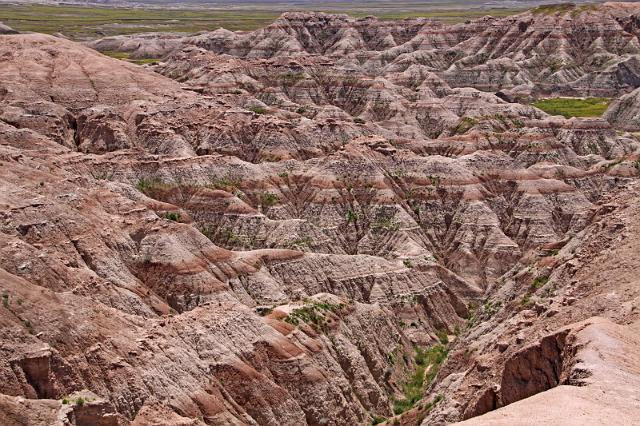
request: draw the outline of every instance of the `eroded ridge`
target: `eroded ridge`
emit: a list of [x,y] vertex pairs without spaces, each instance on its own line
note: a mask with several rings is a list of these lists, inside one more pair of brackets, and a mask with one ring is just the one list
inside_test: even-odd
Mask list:
[[[269,26],[253,32],[212,31],[188,37],[156,34],[107,38],[84,45],[42,34],[0,35],[0,323],[0,411],[9,424],[292,424],[446,424],[486,414],[473,421],[509,421],[561,394],[570,399],[587,395],[577,408],[597,418],[592,392],[633,386],[635,372],[620,384],[603,378],[601,371],[633,371],[636,360],[623,358],[613,340],[630,349],[638,344],[629,334],[638,318],[637,265],[639,146],[635,123],[638,107],[638,5],[611,3],[595,7],[546,7],[508,18],[485,18],[451,26],[422,18],[396,22],[317,13],[287,13]],[[529,101],[555,96],[614,97],[604,117],[568,118],[548,115]],[[159,60],[144,67],[105,56],[92,48]],[[629,420],[636,414],[620,397],[610,401]],[[609,355],[597,363],[590,357],[604,345]]]

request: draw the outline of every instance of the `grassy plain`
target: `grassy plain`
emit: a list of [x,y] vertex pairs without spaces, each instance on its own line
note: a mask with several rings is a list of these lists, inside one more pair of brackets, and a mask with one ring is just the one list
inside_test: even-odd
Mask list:
[[588,98],[584,99],[578,98],[552,98],[536,101],[533,105],[551,115],[561,115],[566,118],[575,117],[598,117],[602,115],[608,107],[610,100],[609,98]]
[[[241,8],[189,9],[132,8],[37,5],[0,5],[0,21],[20,31],[48,33],[46,34],[61,33],[75,40],[85,40],[114,35],[159,31],[192,33],[223,27],[230,30],[253,30],[267,25],[275,20],[284,10],[263,4],[251,7],[246,5]],[[448,22],[461,22],[486,15],[499,16],[511,15],[523,11],[515,9],[465,9],[451,10],[435,9],[414,4],[384,3],[376,2],[374,7],[369,6],[364,2],[352,2],[348,3],[332,3],[321,5],[295,6],[296,10],[317,10],[326,12],[345,13],[358,17],[373,15],[386,20],[393,20],[418,17],[426,17]]]
[[212,30],[222,27],[232,30],[252,30],[271,23],[280,14],[275,11],[256,11],[192,10],[88,7],[67,6],[29,5],[28,6],[0,5],[0,21],[19,31],[39,32],[48,34],[61,33],[73,39],[79,40],[96,38],[113,35],[158,31],[167,32],[183,32],[190,33],[207,30]]

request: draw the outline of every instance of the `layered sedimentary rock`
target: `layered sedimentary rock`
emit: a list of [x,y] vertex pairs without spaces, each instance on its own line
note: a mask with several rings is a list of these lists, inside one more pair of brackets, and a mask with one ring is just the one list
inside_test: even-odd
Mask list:
[[235,33],[222,29],[193,36],[116,36],[92,42],[91,46],[101,50],[130,52],[134,57],[162,57],[185,46],[194,46],[214,53],[246,58],[306,57],[310,55],[328,56],[352,68],[362,68],[371,79],[394,72],[403,72],[412,67],[420,67],[435,73],[452,87],[472,87],[485,91],[500,92],[509,99],[554,95],[577,96],[618,96],[640,85],[640,45],[638,25],[639,7],[633,3],[607,3],[601,6],[585,5],[581,6],[563,5],[542,6],[520,15],[502,18],[489,17],[454,25],[447,25],[427,19],[414,19],[397,22],[381,21],[372,17],[357,19],[342,15],[287,13],[266,28],[246,33]]
[[613,102],[607,110],[605,114],[606,119],[618,128],[630,131],[640,131],[640,89],[636,89],[635,91],[621,97]]
[[[405,424],[437,424],[463,420],[561,384],[565,366],[557,359],[572,343],[563,327],[598,314],[619,323],[636,319],[634,288],[626,285],[627,269],[607,288],[587,287],[579,304],[575,295],[583,281],[591,284],[605,250],[633,265],[633,246],[615,247],[614,238],[632,245],[636,229],[630,224],[636,197],[638,139],[612,120],[554,118],[531,106],[505,101],[462,72],[454,79],[449,49],[460,44],[477,53],[479,40],[501,40],[516,49],[514,36],[499,35],[495,27],[533,19],[532,41],[543,26],[575,18],[564,30],[598,24],[593,31],[607,35],[603,50],[634,61],[634,5],[603,5],[599,22],[591,9],[531,13],[503,20],[484,19],[452,28],[423,19],[394,23],[321,14],[287,14],[263,30],[243,34],[221,30],[185,38],[141,36],[100,40],[93,47],[166,57],[155,67],[142,67],[114,59],[70,41],[37,34],[0,36],[0,280],[1,286],[0,411],[10,424],[278,424],[368,424],[382,417]],[[394,403],[408,398],[407,384],[418,370],[425,373],[412,407],[392,420]],[[439,343],[450,357],[426,366],[423,351]],[[528,387],[518,385],[533,369],[548,372]],[[567,87],[598,74],[596,66],[565,82]],[[610,305],[593,303],[622,290],[626,298]],[[634,83],[620,77],[614,92],[623,93]],[[590,81],[578,90],[597,90]],[[537,296],[553,286],[544,301]]]
[[637,278],[632,271],[638,262],[638,186],[635,182],[621,193],[610,197],[595,211],[592,222],[585,230],[551,252],[541,253],[527,268],[519,267],[504,276],[491,297],[477,310],[476,319],[481,324],[457,342],[451,349],[453,353],[443,368],[454,374],[432,389],[432,395],[445,394],[449,398],[427,415],[422,425],[447,423],[489,413],[461,424],[524,424],[533,416],[540,421],[555,421],[568,425],[577,418],[588,424],[599,424],[607,416],[612,416],[622,423],[635,421],[637,401],[638,361],[633,348],[637,343],[638,307],[640,296]]

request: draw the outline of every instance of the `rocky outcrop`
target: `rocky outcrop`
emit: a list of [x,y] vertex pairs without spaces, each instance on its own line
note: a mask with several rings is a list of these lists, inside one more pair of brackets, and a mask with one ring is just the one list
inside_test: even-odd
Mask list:
[[639,381],[637,370],[638,361],[636,351],[632,349],[638,344],[636,332],[637,324],[625,326],[618,325],[601,318],[594,318],[573,326],[570,336],[576,346],[574,356],[577,363],[571,366],[562,374],[566,377],[576,377],[580,380],[570,379],[565,383],[546,391],[488,414],[457,424],[464,425],[496,425],[527,424],[528,419],[535,418],[543,422],[561,420],[569,424],[576,418],[585,423],[596,424],[611,416],[621,422],[632,424],[635,420],[635,408],[628,402],[637,400],[637,393],[633,391]]
[[606,111],[604,117],[617,128],[629,131],[640,131],[640,89],[636,89],[636,90],[615,100]]

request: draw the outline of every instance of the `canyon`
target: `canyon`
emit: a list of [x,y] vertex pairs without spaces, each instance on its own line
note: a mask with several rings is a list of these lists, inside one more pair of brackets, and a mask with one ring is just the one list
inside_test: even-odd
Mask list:
[[[612,424],[636,424],[640,414],[640,283],[636,273],[640,257],[640,3],[607,3],[600,5],[541,6],[518,15],[448,24],[420,17],[393,21],[314,12],[288,12],[263,29],[234,32],[222,29],[194,34],[154,33],[113,36],[81,43],[50,35],[18,32],[0,24],[0,415],[7,425],[277,425]],[[532,105],[537,100],[556,97],[610,99],[603,116],[567,117],[548,114]]]

